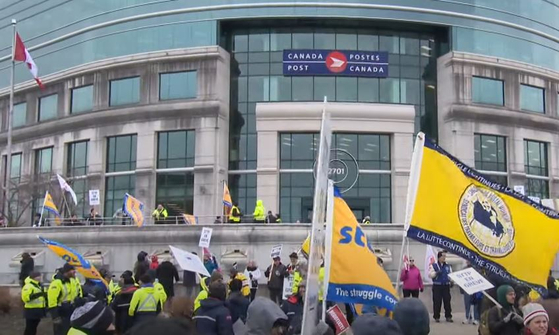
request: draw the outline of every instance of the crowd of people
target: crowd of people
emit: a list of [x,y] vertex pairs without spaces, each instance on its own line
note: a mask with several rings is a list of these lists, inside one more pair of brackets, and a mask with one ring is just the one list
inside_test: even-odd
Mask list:
[[[132,269],[123,272],[117,279],[106,269],[99,270],[107,285],[99,281],[87,280],[82,285],[76,277],[76,269],[67,263],[56,271],[47,289],[43,288],[41,273],[34,271],[33,258],[28,253],[22,256],[20,277],[22,288],[21,298],[24,304],[25,328],[24,335],[36,335],[40,320],[48,316],[52,319],[53,335],[164,334],[235,335],[301,334],[306,287],[307,265],[304,260],[300,261],[297,253],[290,254],[290,262],[286,267],[277,256],[264,272],[251,260],[243,271],[234,263],[225,273],[211,253],[204,251],[203,262],[211,277],[202,277],[190,271],[183,271],[184,294],[175,295],[175,285],[180,279],[175,265],[167,260],[160,262],[159,257],[140,252]],[[475,302],[473,297],[463,293],[466,310],[466,323],[479,324],[478,333],[482,335],[557,335],[555,322],[559,322],[559,293],[556,286],[557,282],[550,276],[549,294],[544,299],[531,297],[525,288],[511,285],[493,277],[487,276],[498,288],[487,292],[494,297],[500,306],[495,305],[485,298]],[[378,314],[374,308],[363,308],[363,315],[355,315],[350,305],[344,307],[355,335],[426,335],[430,333],[430,317],[426,307],[417,297],[424,290],[421,274],[411,258],[400,274],[404,297],[397,303],[391,318]],[[452,271],[446,260],[446,253],[441,251],[429,274],[433,281],[433,318],[439,323],[441,309],[444,304],[446,322],[452,322],[450,303],[450,280],[447,275]],[[335,325],[329,318],[317,325],[315,334],[334,334]],[[268,280],[269,299],[257,295],[258,282],[263,276]],[[291,277],[292,288],[288,297],[284,296],[284,280]],[[319,296],[322,296],[323,267],[319,279]]]

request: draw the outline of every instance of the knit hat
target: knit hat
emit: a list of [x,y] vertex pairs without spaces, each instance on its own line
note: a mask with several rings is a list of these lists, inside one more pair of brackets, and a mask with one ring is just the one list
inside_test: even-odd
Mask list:
[[508,302],[506,297],[508,293],[513,292],[514,292],[514,288],[512,286],[508,285],[502,285],[498,287],[497,292],[497,299],[500,304],[504,307],[506,307],[512,305]]
[[353,322],[352,326],[353,334],[356,335],[403,335],[397,322],[386,317],[383,317],[371,314],[366,314],[361,316],[360,316]]
[[72,270],[75,270],[75,267],[72,265],[68,263],[65,263],[62,268],[62,271],[61,271],[63,274],[68,272]]
[[543,306],[537,303],[529,303],[522,308],[522,310],[524,317],[524,324],[525,326],[529,324],[531,320],[539,316],[544,316],[549,322],[549,317],[547,312],[546,311],[543,307]]
[[394,311],[394,319],[399,325],[404,335],[426,335],[430,333],[430,323],[428,310],[422,302],[416,298],[406,298],[399,301],[396,305]]
[[100,300],[95,302],[90,302],[76,309],[71,316],[71,327],[78,329],[83,329],[92,332],[103,332],[107,330],[114,320],[113,314],[110,308],[106,306]]

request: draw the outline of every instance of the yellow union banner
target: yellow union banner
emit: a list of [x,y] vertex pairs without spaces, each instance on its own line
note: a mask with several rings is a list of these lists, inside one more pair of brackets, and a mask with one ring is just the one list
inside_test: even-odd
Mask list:
[[142,202],[127,193],[126,192],[124,199],[124,212],[131,217],[138,227],[143,226],[144,222],[143,208],[144,206]]
[[382,267],[378,264],[376,255],[374,254],[372,245],[368,242],[367,238],[347,204],[340,196],[337,190],[334,191],[334,215],[332,227],[331,257],[327,296],[327,301],[362,304],[392,312],[397,301],[397,295],[390,279]]
[[[407,234],[410,238],[445,249],[454,254],[471,261],[473,265],[500,276],[504,279],[527,284],[542,293],[552,264],[559,247],[559,214],[508,188],[487,179],[481,174],[462,163],[425,137],[423,146],[414,155],[421,155],[418,186],[409,229]],[[422,141],[424,135],[419,133],[417,141]]]

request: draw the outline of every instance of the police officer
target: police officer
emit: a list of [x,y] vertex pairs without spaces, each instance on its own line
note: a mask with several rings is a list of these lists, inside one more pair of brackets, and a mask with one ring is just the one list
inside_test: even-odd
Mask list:
[[149,274],[143,274],[140,279],[140,289],[136,290],[133,295],[128,312],[129,316],[134,318],[134,325],[154,318],[161,312],[162,308],[161,297],[154,287],[152,280]]
[[241,223],[241,220],[242,214],[238,207],[238,203],[234,203],[231,209],[230,216],[229,214],[229,219],[230,223]]
[[54,277],[48,289],[48,306],[53,322],[54,335],[66,335],[70,328],[70,318],[74,309],[74,305],[75,299],[79,296],[81,289],[79,282],[75,277],[76,273],[74,266],[66,263],[58,273]]
[[38,272],[31,272],[29,276],[24,279],[24,284],[21,295],[24,306],[24,316],[26,321],[26,325],[24,335],[37,335],[37,328],[41,319],[45,316],[46,300],[46,293],[43,289],[40,282],[41,280],[41,274]]

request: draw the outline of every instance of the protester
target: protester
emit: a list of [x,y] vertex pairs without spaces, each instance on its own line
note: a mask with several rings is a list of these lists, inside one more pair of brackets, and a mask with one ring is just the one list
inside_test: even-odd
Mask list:
[[299,286],[297,292],[291,296],[286,300],[282,303],[281,308],[288,318],[289,322],[289,327],[288,332],[291,334],[300,334],[302,330],[302,322],[304,307],[303,309],[306,290],[306,285],[303,281]]
[[370,218],[370,216],[365,216],[363,220],[362,219],[362,224],[367,225],[369,225],[371,223]]
[[403,335],[427,335],[430,331],[429,313],[425,305],[419,299],[413,298],[404,298],[397,303],[394,309],[393,319],[398,323]]
[[223,276],[220,272],[216,271],[212,273],[211,277],[206,277],[201,280],[200,285],[201,289],[198,295],[195,300],[194,305],[194,312],[195,312],[199,309],[201,305],[201,301],[207,299],[208,295],[209,287],[212,283],[217,282],[223,282]]
[[70,318],[74,310],[74,301],[79,297],[80,293],[79,285],[76,285],[74,280],[76,273],[74,266],[66,263],[54,277],[48,289],[48,304],[49,312],[52,318],[54,333],[54,335],[66,335],[70,328]]
[[166,218],[168,217],[168,213],[166,209],[164,208],[162,204],[158,204],[157,208],[153,211],[152,216],[155,220],[156,225],[157,224],[161,224],[165,223]]
[[453,322],[452,317],[450,288],[451,284],[450,279],[448,275],[452,272],[451,266],[446,263],[446,253],[440,251],[437,255],[438,261],[431,265],[429,275],[432,279],[433,283],[433,306],[434,312],[433,316],[436,322],[440,322],[441,305],[444,303],[445,317],[447,322]]
[[508,285],[502,285],[497,290],[497,300],[502,307],[496,306],[492,307],[489,311],[488,318],[488,326],[492,335],[520,335],[523,327],[523,323],[522,312],[514,307],[516,295],[514,289]]
[[220,282],[214,282],[210,284],[208,298],[202,301],[199,309],[193,319],[195,320],[197,330],[199,334],[208,335],[234,335],[231,315],[229,310],[225,305],[225,301],[227,293],[227,289],[224,283]]
[[253,214],[253,219],[254,223],[265,223],[266,217],[265,213],[266,213],[262,200],[257,200],[255,208]]
[[204,248],[203,261],[204,265],[209,274],[211,275],[214,271],[219,269],[216,258],[208,251]]
[[386,317],[379,316],[372,314],[364,314],[356,319],[351,326],[353,335],[403,335],[403,334],[397,322]]
[[229,219],[229,223],[234,223],[232,224],[241,223],[242,219],[242,214],[239,208],[238,209],[238,204],[235,202],[234,202],[230,212]]
[[46,301],[47,295],[44,291],[41,284],[41,273],[37,272],[31,272],[24,280],[24,285],[22,289],[21,297],[24,304],[24,308],[25,328],[24,335],[36,335],[38,326],[42,318],[45,317]]
[[94,301],[100,301],[106,303],[107,299],[106,289],[104,284],[97,281],[91,280],[93,279],[86,278],[84,285],[82,287],[82,291],[84,296],[89,302]]
[[152,255],[151,258],[151,260],[149,268],[151,270],[157,270],[160,264],[159,265],[159,260],[157,255]]
[[[187,298],[192,298],[195,296],[196,292],[195,292],[197,284],[196,281],[196,273],[191,271],[185,270],[183,272],[183,286],[185,287],[186,295]],[[196,252],[192,254],[196,255]]]
[[289,326],[289,322],[288,318],[278,305],[268,299],[261,297],[256,297],[254,301],[249,306],[247,313],[247,320],[246,325],[248,330],[246,335],[279,335],[286,334]]
[[111,307],[115,313],[115,328],[118,333],[123,334],[132,326],[133,320],[128,314],[129,309],[132,298],[134,293],[138,288],[134,285],[134,281],[131,275],[125,272],[121,275],[120,279],[120,283],[122,286],[119,292],[115,296],[111,303]]
[[272,211],[268,211],[266,218],[266,223],[275,223],[277,218],[273,215]]
[[265,275],[268,279],[268,287],[270,299],[279,305],[281,304],[283,295],[283,288],[284,278],[287,273],[287,269],[281,262],[280,256],[273,259],[273,264],[269,266],[265,272]]
[[134,280],[139,281],[141,277],[145,274],[146,274],[150,267],[150,265],[147,259],[146,258],[148,254],[144,251],[141,251],[137,256],[137,261],[134,266]]
[[415,264],[414,259],[410,257],[408,267],[403,269],[401,273],[400,279],[403,283],[403,294],[404,298],[412,296],[410,297],[418,298],[420,292],[424,291],[423,281],[420,270]]
[[194,300],[190,298],[182,297],[175,297],[171,303],[170,316],[182,319],[186,321],[190,325],[192,329],[195,329],[195,323],[193,319],[194,315]]
[[28,252],[24,252],[23,254],[22,252],[22,258],[20,261],[21,266],[20,270],[19,277],[20,286],[24,287],[24,282],[27,277],[34,271],[34,260]]
[[230,270],[230,278],[231,280],[236,279],[240,280],[242,284],[242,287],[241,292],[244,297],[250,297],[250,287],[251,285],[248,278],[242,273],[239,272],[236,267],[237,265],[236,262]]
[[255,261],[249,261],[247,265],[247,267],[244,273],[245,277],[249,278],[250,288],[250,302],[252,302],[255,298],[258,288],[258,281],[261,277],[262,274]]
[[529,303],[522,309],[524,316],[525,335],[557,335],[557,330],[549,326],[549,317],[547,312],[542,305],[535,303]]
[[298,255],[296,252],[292,252],[289,256],[290,260],[290,264],[287,267],[287,271],[289,275],[294,275],[297,270],[298,272],[298,267],[299,263],[298,259]]
[[76,309],[71,316],[71,328],[67,335],[106,335],[113,334],[115,329],[113,324],[114,320],[114,316],[109,307],[108,307],[100,301],[89,302],[82,306],[77,308]]
[[174,296],[174,283],[180,280],[176,267],[169,261],[164,261],[159,266],[156,271],[156,277],[164,288],[168,300],[172,300]]
[[94,208],[92,208],[91,207],[90,212],[87,218],[87,221],[89,225],[101,225],[102,223],[101,216],[96,212]]
[[248,297],[244,296],[241,292],[243,285],[242,281],[238,279],[233,279],[229,284],[230,293],[227,302],[227,307],[229,308],[232,320],[232,325],[240,319],[244,323],[246,323],[247,311],[248,307],[250,303]]
[[128,311],[128,315],[134,318],[133,323],[134,325],[147,320],[152,320],[160,313],[162,308],[161,297],[155,290],[152,279],[148,274],[144,274],[140,279],[140,289],[136,290],[133,294]]
[[157,318],[153,320],[153,321],[139,325],[134,326],[126,335],[152,335],[156,334],[169,335],[195,335],[194,328],[188,322],[183,319],[177,318]]
[[275,218],[275,223],[282,223],[282,221],[281,217],[279,213],[277,213],[275,214],[276,220]]

